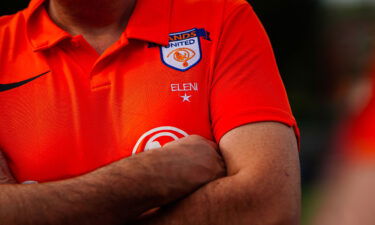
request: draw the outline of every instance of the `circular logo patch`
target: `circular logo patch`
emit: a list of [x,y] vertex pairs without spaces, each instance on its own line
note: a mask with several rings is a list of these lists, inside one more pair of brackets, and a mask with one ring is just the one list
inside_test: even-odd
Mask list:
[[158,148],[162,147],[165,144],[169,142],[177,140],[184,137],[187,137],[188,135],[186,132],[178,128],[170,126],[162,126],[164,127],[160,127],[152,129],[143,134],[138,140],[136,144],[133,149],[132,154],[141,153],[139,152],[147,151]]

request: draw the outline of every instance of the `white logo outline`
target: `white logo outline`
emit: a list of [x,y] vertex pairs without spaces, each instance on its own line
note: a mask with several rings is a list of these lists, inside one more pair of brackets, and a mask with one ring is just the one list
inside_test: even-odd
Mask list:
[[173,131],[182,135],[185,137],[189,136],[190,135],[186,132],[178,128],[171,126],[163,126],[155,128],[154,128],[146,132],[142,135],[141,136],[136,143],[132,151],[132,155],[135,155],[140,145],[145,138],[153,133],[161,131],[165,131],[157,134],[153,136],[147,141],[146,146],[150,144],[156,139],[160,137],[165,136],[171,137],[175,140],[176,140],[180,139],[174,134],[167,131]]

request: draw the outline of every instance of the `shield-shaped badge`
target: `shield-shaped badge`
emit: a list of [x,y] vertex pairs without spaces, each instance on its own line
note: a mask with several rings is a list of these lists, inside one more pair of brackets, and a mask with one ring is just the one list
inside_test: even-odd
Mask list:
[[186,71],[193,67],[199,63],[202,57],[202,53],[200,41],[200,37],[203,36],[209,41],[208,34],[204,29],[198,29],[194,28],[194,29],[177,33],[173,33],[169,35],[169,45],[160,47],[161,55],[162,60],[164,64],[174,69],[181,71]]

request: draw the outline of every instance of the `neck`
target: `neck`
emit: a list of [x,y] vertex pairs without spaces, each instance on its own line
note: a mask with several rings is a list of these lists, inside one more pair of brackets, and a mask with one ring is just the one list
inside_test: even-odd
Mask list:
[[[90,44],[100,52],[102,51],[118,39],[125,28],[135,5],[136,0],[49,0],[47,10],[52,20],[63,29],[73,35],[83,35]],[[98,43],[101,45],[105,45],[97,48]]]

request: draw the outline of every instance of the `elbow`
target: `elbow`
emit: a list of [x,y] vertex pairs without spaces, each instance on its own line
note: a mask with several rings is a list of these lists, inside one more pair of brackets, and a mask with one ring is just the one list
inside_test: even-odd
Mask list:
[[[272,210],[272,212],[266,212],[269,210],[254,210],[254,208],[248,210],[252,212],[248,213],[244,213],[246,214],[241,218],[244,218],[244,220],[237,224],[245,225],[252,224],[273,225],[300,225],[300,214],[299,210],[291,210],[288,212],[282,212],[285,211],[281,209],[279,210]],[[259,212],[254,212],[257,211]]]
[[299,185],[295,184],[279,183],[276,185],[259,185],[259,183],[250,181],[244,182],[245,180],[243,176],[240,180],[242,193],[241,198],[237,198],[238,202],[242,202],[243,218],[247,218],[241,224],[251,224],[274,225],[300,225],[301,213],[301,194]]
[[296,210],[294,211],[280,215],[274,217],[273,221],[270,221],[270,223],[266,223],[264,224],[275,225],[300,225],[300,215],[299,210]]

